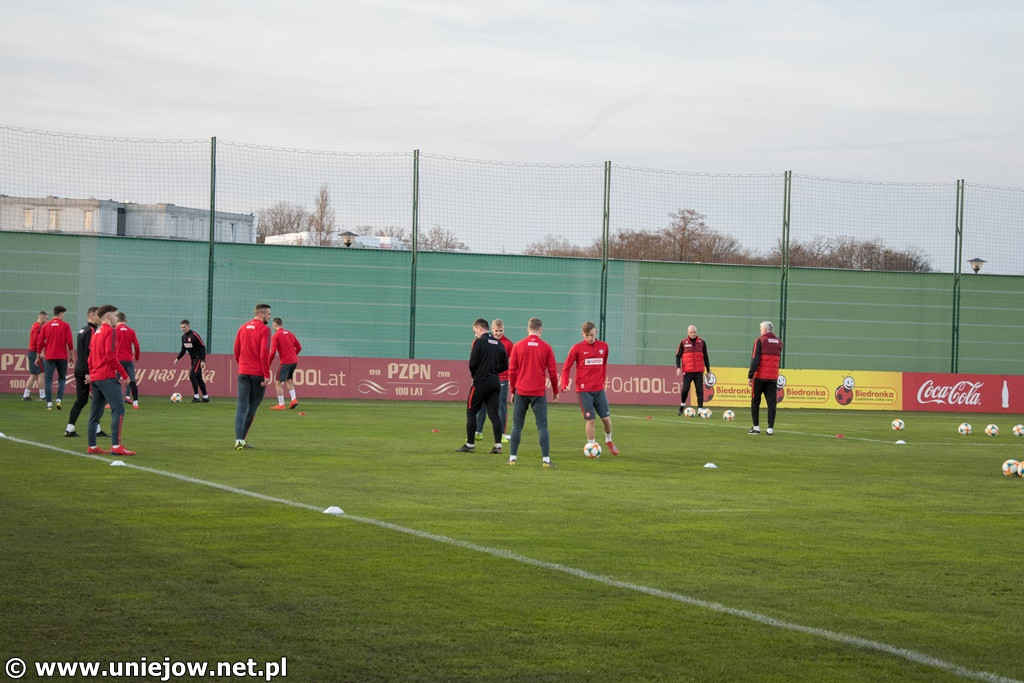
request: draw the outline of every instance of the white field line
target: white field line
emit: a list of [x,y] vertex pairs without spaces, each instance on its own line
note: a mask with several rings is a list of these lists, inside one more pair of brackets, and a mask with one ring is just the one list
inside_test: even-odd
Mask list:
[[[997,442],[990,440],[994,437],[985,437],[987,440],[983,442],[973,440],[974,437],[967,437],[944,442],[930,442],[908,441],[906,445],[952,447],[992,447],[1015,448],[1024,445],[1024,440],[1019,443]],[[894,432],[894,440],[877,439],[862,437],[843,436],[843,440],[895,445],[897,439],[907,440],[906,432]],[[828,434],[794,431],[783,428],[780,432],[777,428],[775,435],[791,434],[831,439],[837,439],[837,434]],[[671,421],[686,424],[685,420],[699,424],[709,421],[698,418],[677,418]],[[628,415],[616,414],[614,419],[627,419],[647,421],[647,417]],[[721,424],[720,428],[739,429],[746,431],[750,428],[743,425],[731,424]],[[652,417],[650,421],[667,421],[661,418]]]
[[[965,667],[919,652],[860,637],[786,621],[758,613],[655,588],[623,581],[559,564],[535,559],[510,551],[476,544],[379,520],[347,514],[337,515],[345,519],[444,544],[489,555],[603,584],[612,587],[631,591],[755,622],[767,626],[814,636],[842,644],[879,652],[937,669],[965,678],[996,683],[1024,683],[1019,680]],[[132,469],[266,501],[322,513],[326,507],[293,501],[175,473],[125,462],[126,466]],[[59,453],[101,461],[108,464],[116,459],[87,454],[49,445],[20,439],[4,434],[0,437],[24,445],[51,450]]]

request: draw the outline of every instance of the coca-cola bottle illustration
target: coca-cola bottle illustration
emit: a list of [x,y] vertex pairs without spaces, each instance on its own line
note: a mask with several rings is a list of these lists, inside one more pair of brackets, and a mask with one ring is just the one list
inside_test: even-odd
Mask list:
[[1009,408],[1009,393],[1008,384],[1006,380],[1004,380],[1002,390],[1002,408],[1006,409]]

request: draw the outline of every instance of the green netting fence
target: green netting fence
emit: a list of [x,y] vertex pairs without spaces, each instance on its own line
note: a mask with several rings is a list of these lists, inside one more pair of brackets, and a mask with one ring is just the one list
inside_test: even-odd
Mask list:
[[[774,320],[785,337],[787,367],[934,371],[1017,372],[1024,321],[1018,305],[1024,290],[1024,190],[964,183],[896,183],[839,180],[788,173],[731,175],[641,169],[613,164],[564,165],[493,162],[414,153],[356,154],[283,149],[212,140],[132,140],[45,133],[0,126],[0,254],[2,258],[0,347],[20,348],[36,311],[64,304],[76,326],[89,306],[110,301],[123,309],[148,350],[177,351],[179,319],[189,318],[216,352],[229,352],[235,330],[258,302],[269,302],[311,355],[464,359],[473,319],[502,317],[511,336],[522,336],[531,315],[545,320],[545,337],[560,351],[577,341],[582,321],[595,320],[619,363],[669,364],[687,324],[695,324],[709,341],[715,366],[745,365],[760,320]],[[978,274],[967,264],[970,258],[985,259]]]

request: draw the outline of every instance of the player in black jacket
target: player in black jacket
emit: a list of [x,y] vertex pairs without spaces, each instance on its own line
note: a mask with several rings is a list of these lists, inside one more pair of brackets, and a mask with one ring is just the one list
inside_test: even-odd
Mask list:
[[[185,319],[180,322],[182,333],[182,344],[180,352],[174,361],[175,365],[187,352],[190,357],[190,366],[189,377],[193,390],[193,396],[192,403],[206,403],[210,401],[205,382],[202,376],[202,371],[205,366],[206,350],[205,344],[199,335],[191,329],[189,320]],[[202,396],[200,400],[200,391]]]
[[[90,397],[91,383],[87,380],[88,370],[88,361],[90,350],[90,343],[94,332],[100,324],[100,320],[96,313],[99,307],[90,307],[87,311],[88,322],[78,332],[76,340],[76,361],[74,367],[74,375],[76,382],[76,400],[71,409],[64,437],[77,437],[76,422],[83,408],[88,404]],[[99,430],[98,435],[107,436]]]
[[487,413],[493,428],[494,445],[490,453],[502,453],[501,440],[503,428],[499,415],[498,406],[501,388],[499,375],[508,369],[508,356],[502,343],[490,334],[487,320],[480,318],[474,322],[473,327],[476,338],[470,355],[469,368],[473,378],[473,382],[467,402],[466,424],[467,442],[456,452],[475,452],[476,416],[482,406],[486,406]]

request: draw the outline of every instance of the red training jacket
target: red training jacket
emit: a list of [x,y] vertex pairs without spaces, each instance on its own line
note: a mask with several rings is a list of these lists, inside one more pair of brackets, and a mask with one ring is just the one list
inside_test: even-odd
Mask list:
[[679,351],[677,354],[681,362],[680,366],[683,372],[690,373],[704,372],[705,368],[704,356],[705,354],[705,342],[699,336],[691,340],[688,336],[680,342]]
[[[504,333],[503,335],[499,340],[505,348],[506,354],[510,360],[514,344]],[[507,370],[504,372],[499,374],[499,381],[507,381],[509,378],[509,374]]]
[[56,360],[67,360],[69,352],[74,350],[71,326],[66,322],[58,318],[53,318],[43,325],[41,332],[40,350],[47,361]]
[[135,331],[124,323],[119,323],[116,327],[116,355],[118,361],[139,361],[141,349]]
[[90,343],[90,352],[88,362],[89,378],[91,382],[123,376],[128,379],[116,356],[115,330],[105,322],[93,333]]
[[295,335],[286,329],[282,328],[273,335],[270,348],[269,357],[272,362],[275,354],[279,354],[281,364],[293,364],[298,362],[298,354],[302,349],[301,344]]
[[556,363],[552,347],[534,333],[513,345],[508,371],[510,392],[526,396],[544,396],[546,392],[546,382],[550,379],[553,395],[558,396],[558,377]]
[[254,318],[241,326],[237,332],[234,347],[234,357],[238,367],[238,375],[246,375],[261,376],[265,378],[270,378],[270,359],[269,352],[270,332],[268,326],[260,319]]
[[772,333],[766,333],[755,340],[752,356],[752,366],[754,361],[759,359],[757,366],[751,369],[751,377],[764,380],[778,380],[783,343]]
[[567,388],[571,366],[576,365],[575,382],[576,392],[596,392],[605,389],[606,373],[609,348],[605,342],[598,340],[591,344],[584,340],[574,345],[570,350],[564,364],[559,387],[563,389]]
[[43,324],[37,321],[32,326],[30,330],[30,337],[28,350],[34,352],[38,353],[41,347],[41,336]]

